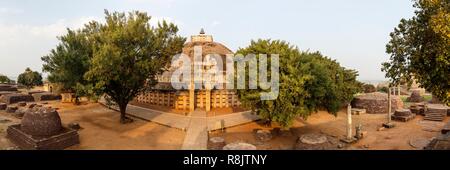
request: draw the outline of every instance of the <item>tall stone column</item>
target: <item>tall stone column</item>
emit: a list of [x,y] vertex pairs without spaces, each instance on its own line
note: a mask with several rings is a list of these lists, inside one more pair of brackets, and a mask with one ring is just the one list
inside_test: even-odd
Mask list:
[[[192,113],[195,109],[195,91],[194,76],[195,76],[194,73],[194,68],[191,68],[191,75],[189,89],[189,109]],[[192,67],[194,66],[192,63]]]
[[206,93],[206,111],[210,111],[211,107],[211,90],[208,90],[207,88]]
[[347,109],[347,134],[346,138],[349,140],[351,140],[353,138],[352,135],[352,121],[351,106],[352,105],[348,104]]
[[389,88],[388,93],[389,91],[388,96],[388,115],[387,113],[388,119],[388,124],[391,123],[391,114],[392,110],[391,95],[391,88]]
[[388,91],[388,107],[387,122],[385,123],[383,123],[383,127],[387,128],[391,128],[395,127],[395,125],[392,121],[391,123],[392,109],[392,96],[391,92],[393,88],[395,92],[396,87],[390,87]]
[[189,94],[189,109],[192,113],[195,109],[195,88],[193,84],[193,82],[190,87]]

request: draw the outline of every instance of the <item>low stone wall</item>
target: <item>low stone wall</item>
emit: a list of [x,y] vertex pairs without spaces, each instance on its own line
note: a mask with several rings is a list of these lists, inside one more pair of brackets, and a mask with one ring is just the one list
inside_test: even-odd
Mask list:
[[18,92],[10,91],[0,91],[0,97],[4,95],[17,93]]
[[4,95],[0,97],[0,102],[6,103],[7,104],[11,104],[21,102],[33,102],[34,100],[34,98],[30,95],[23,94],[17,93],[13,94],[10,94]]
[[[369,93],[354,97],[356,98],[352,101],[352,107],[356,108],[365,109],[367,113],[378,114],[383,114],[388,112],[388,94],[384,93],[377,92],[373,93]],[[403,101],[397,96],[391,96],[392,98],[392,105],[391,107],[393,113],[395,110],[403,108]]]
[[0,91],[17,91],[17,87],[10,85],[4,84],[0,84]]
[[[178,110],[188,110],[190,105],[189,100],[189,91],[181,91],[159,90],[154,90],[152,91],[148,91],[142,94],[137,96],[135,100],[140,103],[145,103],[160,106],[166,106],[171,107]],[[207,102],[211,102],[210,103],[211,108],[218,108],[237,107],[241,104],[238,99],[238,97],[233,91],[223,90],[211,90],[210,100],[207,97],[206,91],[202,90],[203,91],[196,91],[195,94],[196,98],[195,99],[196,108],[204,108],[207,106]]]
[[48,92],[44,93],[38,93],[32,94],[33,97],[36,102],[44,101],[53,100],[61,100],[61,95],[57,95],[52,93],[47,93]]

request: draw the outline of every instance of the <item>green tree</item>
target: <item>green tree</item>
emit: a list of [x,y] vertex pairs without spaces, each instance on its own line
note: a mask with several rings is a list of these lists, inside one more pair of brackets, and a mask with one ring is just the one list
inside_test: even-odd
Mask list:
[[18,83],[23,85],[27,87],[29,89],[35,86],[43,85],[42,77],[41,74],[35,71],[33,71],[29,68],[26,68],[25,72],[19,75],[18,78]]
[[[261,117],[269,122],[277,122],[284,127],[289,127],[295,118],[299,116],[306,118],[312,113],[322,108],[327,110],[331,113],[336,114],[343,105],[350,102],[353,98],[354,94],[360,91],[360,83],[356,81],[357,73],[352,70],[348,70],[342,67],[335,61],[328,58],[324,57],[319,53],[301,52],[295,47],[284,41],[260,40],[256,41],[252,41],[248,47],[239,49],[236,53],[245,55],[252,54],[279,54],[280,68],[280,86],[278,99],[272,100],[260,100],[259,94],[264,90],[258,89],[246,89],[238,90],[238,94],[243,105],[256,110]],[[245,75],[248,77],[248,68]]]
[[0,83],[10,83],[11,81],[7,76],[0,74]]
[[72,30],[68,29],[68,33],[66,35],[59,37],[60,42],[55,49],[51,50],[50,54],[42,57],[41,60],[44,62],[43,67],[43,71],[50,73],[48,77],[48,81],[61,85],[62,90],[66,92],[76,92],[76,98],[83,95],[86,95],[85,91],[83,87],[88,86],[88,82],[83,78],[84,74],[88,71],[90,64],[90,60],[92,57],[92,47],[90,42],[87,37],[91,35],[96,30],[92,27],[88,25],[84,28],[79,30]]
[[390,61],[382,64],[383,66],[382,71],[386,71],[386,77],[390,78],[393,85],[397,85],[403,82],[407,82],[410,86],[414,77],[421,86],[432,93],[445,103],[450,104],[450,1],[446,0],[416,0],[414,6],[416,9],[414,18],[408,19],[402,19],[399,24],[390,35],[391,39],[386,47],[387,54],[390,54]]
[[150,17],[146,13],[135,11],[127,14],[118,12],[110,13],[105,10],[106,17],[106,23],[91,22],[91,26],[97,29],[98,32],[89,37],[93,45],[93,57],[90,63],[90,68],[84,77],[93,83],[95,90],[107,94],[119,107],[121,115],[120,122],[125,123],[130,122],[130,119],[126,117],[126,108],[129,102],[144,89],[145,82],[151,85],[156,83],[156,75],[162,73],[164,67],[171,61],[171,57],[181,52],[186,39],[177,35],[178,29],[174,24],[169,24],[164,21],[154,27],[149,24]]
[[363,83],[362,86],[363,92],[366,93],[372,93],[377,91],[376,87],[374,85],[370,84]]

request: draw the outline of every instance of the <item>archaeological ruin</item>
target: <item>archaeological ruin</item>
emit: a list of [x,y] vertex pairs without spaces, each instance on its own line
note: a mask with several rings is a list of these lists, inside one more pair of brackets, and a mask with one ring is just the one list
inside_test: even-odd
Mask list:
[[[167,71],[158,77],[158,83],[155,87],[148,90],[136,97],[135,102],[149,104],[159,106],[169,107],[173,109],[180,110],[192,111],[196,108],[201,108],[207,111],[216,108],[223,108],[238,107],[240,103],[237,96],[233,90],[210,89],[203,87],[199,87],[208,84],[220,83],[225,84],[226,82],[225,75],[221,79],[216,77],[211,79],[211,82],[207,82],[202,85],[192,82],[188,85],[189,89],[176,90],[172,87],[171,80],[172,75],[176,69],[183,69],[183,65],[178,68],[172,67]],[[204,31],[202,30],[199,35],[195,35],[191,36],[191,41],[185,44],[182,52],[193,60],[194,56],[194,47],[202,46],[202,61],[208,55],[219,55],[224,62],[227,54],[232,54],[233,52],[228,48],[222,44],[214,41],[212,35],[206,35]],[[193,63],[194,67],[201,67],[206,70],[213,67],[218,63],[208,62],[206,63],[200,62],[198,63]]]
[[[379,114],[388,113],[388,94],[379,92],[374,92],[376,93],[369,93],[360,95],[355,97],[355,98],[352,102],[352,107],[366,110],[366,113],[375,114]],[[398,109],[402,109],[404,106],[403,101],[397,96],[391,96],[392,98],[392,104],[391,109],[394,111]]]
[[7,137],[15,144],[22,149],[33,150],[52,150],[63,149],[68,147],[79,143],[79,137],[77,131],[75,130],[63,127],[58,113],[55,109],[46,107],[35,107],[26,111],[20,124],[12,125],[8,127],[7,132]]

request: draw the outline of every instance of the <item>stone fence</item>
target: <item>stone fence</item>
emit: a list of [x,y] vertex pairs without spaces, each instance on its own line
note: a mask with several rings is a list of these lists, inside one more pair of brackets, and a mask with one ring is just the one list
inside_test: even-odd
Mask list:
[[[148,91],[143,94],[137,96],[136,101],[140,103],[144,103],[158,106],[162,106],[171,107],[178,110],[189,110],[189,91],[171,91],[155,90],[153,91]],[[208,100],[207,95],[205,90],[200,90],[195,92],[195,102],[197,108],[206,108],[207,102],[211,102],[210,103],[211,108],[220,108],[237,107],[241,104],[239,101],[237,96],[234,91],[222,90],[211,90],[211,96]]]

